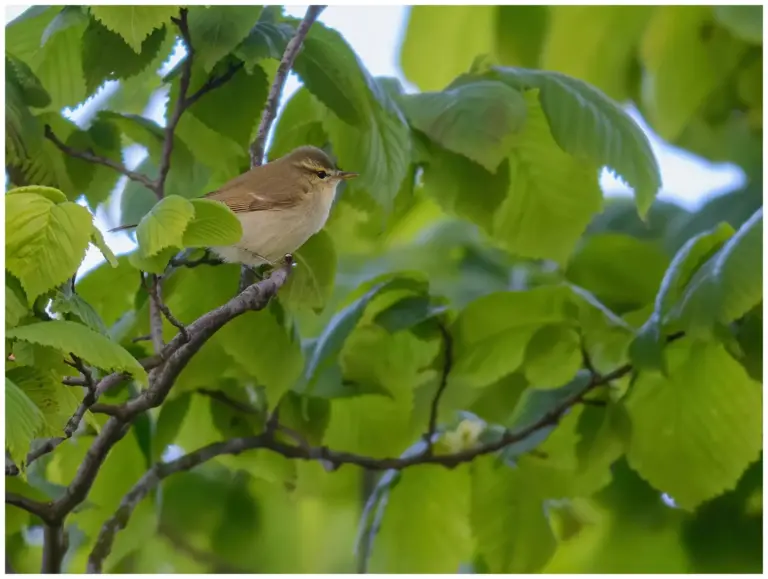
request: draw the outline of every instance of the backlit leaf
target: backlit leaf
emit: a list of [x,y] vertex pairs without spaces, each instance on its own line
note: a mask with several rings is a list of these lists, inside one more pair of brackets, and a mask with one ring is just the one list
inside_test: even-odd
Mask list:
[[633,469],[660,491],[667,493],[683,508],[691,510],[703,502],[733,488],[748,465],[757,459],[761,450],[762,412],[760,384],[753,382],[741,366],[719,344],[683,339],[667,347],[669,370],[668,378],[659,374],[641,373],[634,385],[626,406],[633,424],[628,459]]
[[170,19],[174,16],[178,17],[178,6],[152,6],[148,5],[136,6],[111,6],[90,6],[91,14],[107,28],[120,35],[131,48],[138,54],[142,52],[142,44],[152,31],[171,23]]
[[510,252],[522,257],[551,259],[562,263],[566,261],[577,241],[594,215],[602,207],[602,194],[598,184],[596,167],[589,162],[579,161],[561,150],[553,139],[543,111],[538,104],[535,90],[525,94],[528,110],[528,119],[517,140],[510,156],[510,183],[508,195],[495,215],[494,236]]
[[71,352],[97,367],[109,370],[121,370],[131,373],[139,382],[146,383],[147,377],[146,373],[136,359],[120,346],[83,325],[69,321],[54,320],[42,322],[16,328],[7,332],[7,338],[52,347],[65,353]]
[[6,196],[6,267],[22,284],[30,304],[40,295],[65,281],[75,273],[85,254],[92,228],[92,218],[86,209],[74,203],[67,202],[56,205],[46,198],[36,194],[25,193]]
[[438,92],[404,96],[404,110],[412,125],[446,149],[459,153],[480,164],[489,171],[495,173],[503,159],[508,155],[515,140],[515,134],[521,130],[525,122],[527,109],[525,101],[519,92],[498,81],[480,81],[470,84],[464,84]]
[[182,247],[184,231],[195,216],[195,207],[189,200],[174,195],[166,197],[156,204],[147,215],[143,217],[136,230],[137,239],[142,257],[148,258],[157,255],[160,251],[169,247]]

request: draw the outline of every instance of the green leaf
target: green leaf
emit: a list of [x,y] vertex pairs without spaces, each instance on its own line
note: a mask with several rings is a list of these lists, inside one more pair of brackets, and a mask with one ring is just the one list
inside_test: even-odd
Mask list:
[[451,388],[465,386],[484,387],[513,372],[523,363],[526,346],[535,332],[543,325],[564,322],[566,318],[566,304],[569,297],[569,290],[563,287],[542,287],[527,291],[503,292],[487,295],[467,305],[457,318],[451,330],[454,340],[454,363],[448,384]]
[[[64,160],[65,165],[75,189],[85,195],[90,207],[95,208],[100,204],[106,201],[116,186],[120,175],[112,168],[96,164],[67,155]],[[95,119],[87,130],[75,130],[65,140],[67,146],[80,150],[90,150],[96,155],[107,158],[118,163],[122,163],[122,151],[121,134],[117,127],[110,123]]]
[[138,270],[159,275],[163,274],[169,262],[181,249],[180,247],[172,246],[164,249],[152,257],[143,257],[140,248],[128,255],[128,260],[131,265]]
[[496,38],[498,6],[474,6],[414,6],[410,8],[408,24],[400,53],[400,62],[405,78],[423,91],[441,90],[457,76],[467,71],[477,55],[493,53]]
[[279,60],[282,56],[289,41],[293,37],[295,30],[291,24],[283,22],[274,22],[274,6],[266,6],[260,15],[259,20],[248,35],[233,53],[245,63],[246,70],[250,73],[259,61],[266,59],[274,59]]
[[460,564],[468,559],[471,540],[469,521],[470,501],[470,480],[468,468],[463,466],[453,470],[440,469],[428,466],[419,466],[402,472],[398,483],[391,491],[379,532],[374,542],[369,571],[375,573],[458,573]]
[[[61,374],[55,370],[39,368],[39,364],[35,367],[16,367],[7,372],[8,378],[15,382],[42,412],[45,419],[45,428],[41,435],[54,436],[60,436],[66,425],[80,404],[80,400],[75,394],[75,390],[66,386],[61,383]],[[84,419],[95,429],[100,431],[100,425],[91,413],[87,412]]]
[[82,39],[82,60],[87,90],[90,95],[106,80],[125,79],[135,76],[141,72],[153,62],[158,54],[165,38],[166,32],[165,28],[158,28],[145,38],[141,44],[141,50],[137,52],[125,41],[121,35],[111,31],[97,20],[92,19],[86,29]]
[[424,133],[432,140],[448,150],[461,154],[478,163],[494,174],[499,165],[508,154],[516,140],[515,136],[522,128],[526,120],[527,106],[521,94],[503,83],[495,81],[479,81],[471,84],[465,84],[436,93],[426,93],[404,96],[404,110],[412,126]]
[[543,44],[549,33],[548,29],[553,8],[545,5],[501,5],[497,7],[496,26],[496,39],[495,54],[500,64],[507,66],[522,66],[534,68],[538,66]]
[[392,306],[382,310],[375,317],[374,322],[390,333],[394,333],[414,327],[428,319],[441,315],[447,310],[447,306],[434,303],[432,298],[428,296],[419,295],[406,297],[396,302]]
[[68,202],[55,205],[49,200],[37,194],[24,193],[6,196],[6,268],[21,281],[30,304],[40,295],[64,282],[76,272],[85,254],[92,228],[92,218],[86,209],[74,203]]
[[171,17],[178,16],[178,7],[174,6],[90,6],[91,15],[101,22],[105,27],[121,36],[130,47],[138,54],[142,53],[142,45],[146,38],[156,29],[161,28],[170,23]]
[[569,261],[565,274],[567,279],[592,293],[609,307],[617,311],[625,311],[642,307],[653,301],[669,262],[667,254],[655,243],[616,233],[606,233],[591,236],[582,242]]
[[6,195],[23,194],[36,194],[42,196],[56,204],[64,203],[67,201],[67,197],[59,190],[55,188],[36,185],[27,186],[14,188],[6,192]]
[[27,301],[19,282],[14,278],[6,273],[5,290],[5,320],[6,328],[15,327],[28,313]]
[[18,465],[23,463],[30,448],[31,441],[39,435],[45,426],[45,419],[42,412],[18,386],[6,377],[5,382],[5,398],[6,420],[5,430],[6,438],[6,444],[14,461]]
[[62,291],[58,291],[54,297],[50,307],[53,312],[61,314],[70,314],[76,316],[84,324],[90,328],[101,334],[106,335],[107,331],[105,324],[98,314],[90,304],[77,294],[72,292],[68,287]]
[[[675,141],[689,124],[713,92],[726,83],[738,67],[748,48],[748,44],[734,39],[728,31],[715,25],[714,15],[711,6],[665,6],[655,10],[644,35],[640,50],[641,61],[645,70],[655,81],[643,94],[643,105],[648,109],[648,117],[655,131],[663,138],[669,141]],[[702,29],[711,29],[710,33],[702,34]]]
[[509,171],[508,164],[502,164],[494,174],[462,156],[435,146],[429,146],[428,161],[423,173],[423,186],[425,195],[437,201],[442,209],[448,213],[471,220],[489,233],[492,229],[494,215],[505,198],[509,189]]
[[528,119],[523,130],[517,137],[517,141],[510,157],[510,185],[508,195],[495,215],[494,236],[509,251],[522,257],[551,259],[561,263],[566,261],[576,243],[593,217],[602,208],[602,193],[599,186],[597,168],[589,162],[579,161],[562,151],[554,141],[544,113],[536,101],[536,90],[524,94],[528,107]]
[[598,90],[584,82],[559,73],[513,68],[497,68],[493,69],[499,79],[518,89],[529,88],[539,88],[539,99],[553,137],[558,145],[575,158],[587,160],[598,167],[608,166],[634,190],[639,214],[645,216],[661,186],[661,176],[647,136],[624,110]]
[[328,137],[323,128],[322,120],[325,113],[322,106],[306,88],[301,86],[292,96],[285,105],[275,125],[274,134],[269,150],[269,159],[274,160],[285,155],[300,146],[312,145],[322,149],[328,145]]
[[663,351],[666,341],[664,333],[665,322],[670,311],[681,295],[696,270],[733,235],[733,227],[722,223],[717,229],[704,232],[690,239],[676,254],[665,274],[655,299],[653,312],[639,331],[629,350],[634,367],[651,370],[665,370]]
[[229,323],[218,332],[218,340],[228,354],[264,387],[271,407],[275,407],[283,394],[289,389],[301,375],[304,360],[300,345],[278,321],[268,309],[257,312],[248,312]]
[[84,7],[78,6],[64,6],[60,11],[50,22],[43,32],[40,41],[40,47],[45,46],[49,39],[58,33],[70,27],[88,22],[88,16]]
[[762,22],[763,20],[763,7],[759,5],[745,6],[723,5],[725,6],[712,6],[715,18],[732,33],[743,40],[755,44],[762,44],[763,40]]
[[7,332],[7,338],[51,347],[66,353],[71,352],[97,367],[108,370],[120,370],[131,373],[134,377],[143,384],[147,384],[147,376],[142,366],[122,347],[83,325],[74,322],[54,320],[15,328]]
[[471,510],[472,532],[476,542],[478,554],[482,557],[489,573],[534,573],[540,570],[553,555],[557,547],[557,542],[549,522],[543,502],[539,494],[535,479],[525,475],[520,468],[507,466],[494,457],[484,456],[472,461],[472,487]]
[[608,96],[620,102],[627,100],[630,96],[630,72],[636,50],[653,10],[651,6],[554,6],[550,11],[549,29],[542,54],[541,69],[559,72],[582,80],[605,92]]
[[235,49],[245,38],[256,23],[263,8],[262,6],[195,6],[190,8],[188,17],[190,34],[195,51],[195,58],[202,64],[204,69],[208,72],[226,55]]
[[308,91],[312,94],[346,124],[362,128],[369,127],[371,123],[373,82],[355,53],[340,33],[319,23],[314,23],[304,41],[302,50],[297,57],[294,67],[295,72],[299,75]]
[[188,224],[183,232],[182,247],[205,247],[231,245],[240,241],[243,233],[241,223],[235,214],[223,203],[206,199],[194,199],[188,202],[192,205],[194,217]]
[[733,488],[749,464],[758,459],[762,446],[762,394],[760,384],[751,380],[742,366],[732,359],[720,344],[697,341],[681,340],[667,347],[669,374],[666,378],[658,374],[640,373],[626,404],[633,425],[628,458],[633,469],[656,488],[668,494],[684,509],[692,510],[703,502]]
[[410,163],[411,147],[410,130],[402,114],[392,100],[379,89],[376,100],[371,100],[368,122],[363,127],[351,125],[331,115],[326,116],[324,126],[329,136],[340,167],[346,170],[357,172],[361,175],[349,184],[349,189],[354,196],[359,190],[367,191],[385,211],[391,211],[396,196],[407,173]]
[[188,200],[176,195],[172,195],[164,198],[155,205],[147,215],[143,217],[136,230],[137,239],[142,257],[146,258],[156,256],[161,250],[171,247],[183,247],[183,234],[195,214],[195,206]]
[[762,301],[762,207],[751,216],[716,254],[711,257],[692,277],[680,302],[670,314],[672,320],[678,320],[687,332],[705,335],[718,323],[727,324],[741,317]]
[[296,308],[310,308],[318,312],[322,310],[330,299],[333,291],[337,263],[335,247],[331,238],[326,231],[322,230],[313,236],[293,255],[297,264],[279,294],[281,302]]
[[[83,36],[88,20],[80,8],[71,7],[66,17],[61,13],[64,20],[60,28],[46,38],[44,46],[41,39],[33,54],[29,55],[27,62],[51,97],[51,109],[58,112],[62,107],[73,107],[85,99],[87,94],[83,71],[83,66],[81,50]],[[23,58],[22,54],[16,53],[18,57]]]
[[526,378],[531,385],[544,388],[560,386],[573,378],[582,365],[582,359],[579,334],[573,329],[564,324],[544,326],[534,334],[527,346],[525,353],[524,372]]
[[[211,129],[227,137],[239,145],[245,153],[248,149],[250,138],[261,113],[261,103],[266,102],[269,87],[266,75],[260,67],[255,67],[250,74],[241,69],[222,86],[199,100],[188,111]],[[201,74],[198,83],[193,82],[190,92],[194,92],[199,83],[200,87],[209,77]],[[178,83],[174,83],[174,88],[171,92],[172,103],[178,90]],[[241,97],[249,95],[247,99]]]
[[140,286],[139,273],[130,265],[128,256],[119,256],[115,268],[105,263],[91,270],[76,282],[76,293],[91,305],[107,326],[111,326],[125,313],[133,308],[134,298]]
[[94,223],[90,242],[97,247],[110,265],[114,268],[118,266],[117,258],[106,243],[101,232]]
[[375,285],[365,293],[336,314],[328,323],[319,337],[305,367],[303,379],[294,389],[300,392],[311,393],[316,383],[324,371],[333,365],[342,349],[346,340],[363,316],[366,306],[377,296],[389,290],[397,287],[401,280],[396,278]]

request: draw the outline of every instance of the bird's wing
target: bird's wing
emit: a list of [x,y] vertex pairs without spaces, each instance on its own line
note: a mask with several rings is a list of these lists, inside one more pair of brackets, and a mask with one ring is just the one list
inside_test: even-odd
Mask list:
[[[287,187],[283,178],[268,164],[251,170],[230,181],[217,190],[207,194],[206,198],[224,203],[235,213],[244,212],[261,211],[290,208],[298,204],[304,196],[306,191],[302,184],[296,184],[292,187]],[[257,190],[265,193],[256,193]]]

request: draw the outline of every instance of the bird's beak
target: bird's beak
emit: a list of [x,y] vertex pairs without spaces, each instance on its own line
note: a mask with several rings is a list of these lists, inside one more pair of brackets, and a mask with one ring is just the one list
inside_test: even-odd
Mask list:
[[337,171],[337,177],[342,180],[347,180],[355,178],[359,176],[359,174],[354,172]]

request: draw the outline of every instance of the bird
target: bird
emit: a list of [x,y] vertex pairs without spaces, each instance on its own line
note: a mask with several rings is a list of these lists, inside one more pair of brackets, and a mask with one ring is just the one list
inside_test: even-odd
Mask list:
[[[213,247],[209,249],[224,262],[242,264],[254,269],[264,264],[271,265],[300,248],[308,239],[323,228],[329,216],[338,186],[341,182],[358,177],[358,173],[340,170],[325,152],[313,146],[302,146],[281,157],[264,165],[255,167],[202,197],[224,204],[236,214],[242,226],[243,233],[239,241],[233,245]],[[127,229],[136,225],[117,227],[111,231]]]

